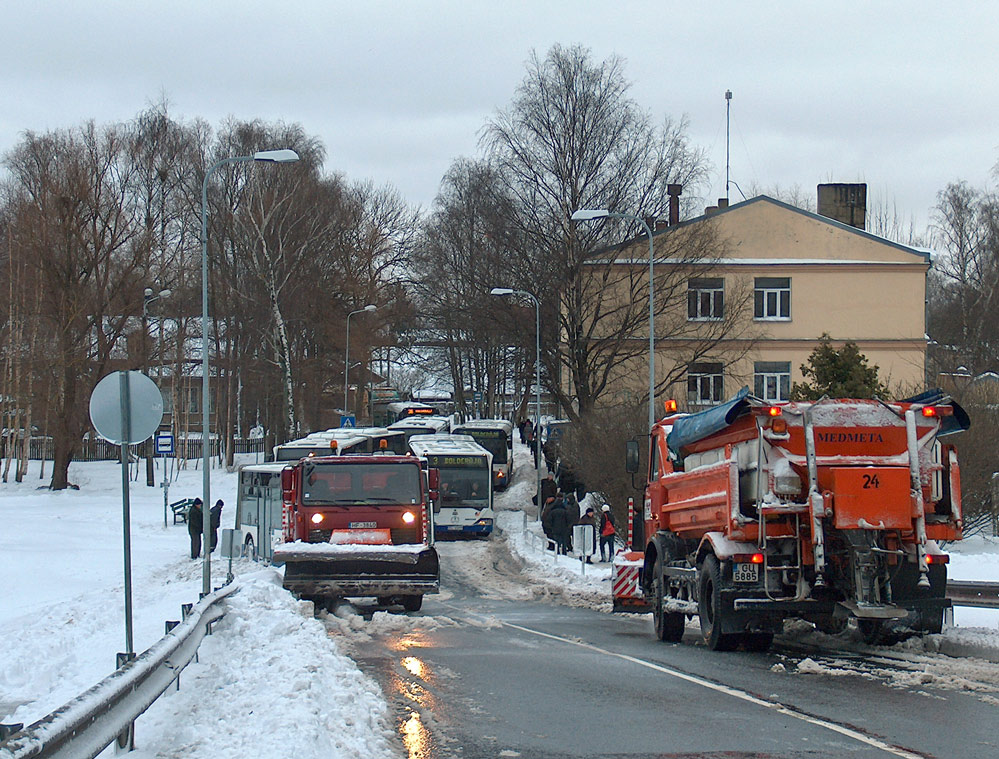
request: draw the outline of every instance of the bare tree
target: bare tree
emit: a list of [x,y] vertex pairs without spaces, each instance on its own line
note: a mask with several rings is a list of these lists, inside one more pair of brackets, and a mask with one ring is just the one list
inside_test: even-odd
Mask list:
[[[610,242],[638,234],[639,226],[612,220],[602,224],[577,226],[569,222],[570,215],[579,208],[599,208],[654,219],[667,215],[669,184],[681,184],[690,198],[706,175],[707,163],[703,152],[689,145],[686,119],[666,119],[658,128],[630,97],[621,59],[614,57],[597,64],[585,48],[553,46],[544,59],[533,56],[512,104],[486,126],[484,140],[512,203],[511,248],[519,257],[524,278],[520,287],[537,293],[544,305],[546,376],[568,379],[566,386],[551,380],[548,385],[570,416],[586,415],[620,375],[618,369],[646,351],[639,337],[647,327],[648,282],[638,266],[621,266],[609,249]],[[692,273],[718,256],[723,247],[707,224],[659,237],[655,255],[661,259],[677,259],[656,278],[655,308],[667,331],[659,336],[668,338],[688,322],[675,316],[685,306],[687,282]],[[691,355],[721,348],[720,335],[714,334]],[[675,378],[665,377],[656,381],[663,386]],[[620,297],[604,298],[608,291]]]
[[51,487],[58,490],[68,486],[68,467],[87,427],[87,398],[99,378],[110,368],[110,361],[140,303],[142,273],[146,270],[148,247],[143,238],[144,229],[135,223],[135,198],[130,188],[134,165],[129,161],[127,136],[121,127],[98,128],[91,123],[77,130],[38,135],[29,132],[5,160],[12,175],[12,192],[18,203],[13,249],[42,281],[41,315],[45,320],[50,349],[46,354],[53,381],[54,460]]

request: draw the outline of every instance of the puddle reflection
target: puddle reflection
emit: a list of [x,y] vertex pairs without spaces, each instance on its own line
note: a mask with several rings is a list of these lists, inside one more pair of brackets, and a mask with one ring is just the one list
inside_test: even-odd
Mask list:
[[408,759],[429,759],[431,743],[429,732],[423,723],[418,713],[413,711],[410,716],[401,726],[401,731],[404,744],[408,753]]

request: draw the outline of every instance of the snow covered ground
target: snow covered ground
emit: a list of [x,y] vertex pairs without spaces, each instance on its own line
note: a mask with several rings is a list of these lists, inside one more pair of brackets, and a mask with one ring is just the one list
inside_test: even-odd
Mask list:
[[[228,613],[202,645],[199,662],[183,672],[180,691],[168,691],[137,724],[138,757],[232,757],[294,755],[298,759],[341,757],[398,757],[404,751],[379,687],[355,665],[348,652],[368,635],[453,623],[445,617],[376,613],[369,619],[348,611],[315,620],[310,604],[298,602],[281,589],[277,571],[238,559],[233,566],[243,589],[228,599]],[[33,722],[95,684],[114,669],[115,653],[124,649],[121,477],[118,463],[73,464],[70,478],[80,489],[53,493],[41,488],[36,461],[24,484],[0,484],[0,631],[0,723]],[[135,650],[142,652],[162,636],[164,620],[179,619],[181,603],[196,601],[201,587],[201,562],[190,560],[186,525],[163,521],[163,491],[134,481],[130,486]],[[512,487],[497,497],[499,533],[521,565],[484,580],[484,593],[504,597],[551,597],[553,601],[610,611],[609,565],[589,565],[541,551],[540,528],[521,511],[535,489],[527,448],[515,445],[518,469]],[[955,627],[918,645],[930,653],[965,641],[999,650],[999,613],[958,608]],[[999,581],[999,543],[974,537],[960,545],[950,546],[952,578]],[[224,498],[223,527],[230,526],[235,513],[236,475],[216,470],[212,479],[213,498]],[[201,488],[201,472],[191,467],[170,486],[170,501],[198,495]],[[441,553],[477,551],[489,544],[446,544]],[[938,666],[932,677],[957,676],[957,667],[974,667],[974,662],[954,662],[951,671]],[[224,579],[227,560],[213,559],[213,585]],[[830,665],[802,664],[801,676]],[[915,653],[912,642],[895,648]]]

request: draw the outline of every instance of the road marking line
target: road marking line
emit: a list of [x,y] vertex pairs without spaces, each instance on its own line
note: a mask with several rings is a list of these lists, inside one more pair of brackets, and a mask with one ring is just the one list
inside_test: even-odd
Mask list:
[[592,644],[574,640],[536,630],[500,620],[503,625],[524,632],[584,648],[599,653],[612,656],[674,677],[775,711],[779,713],[832,731],[904,759],[926,759],[926,755],[913,752],[887,743],[850,728],[805,713],[775,702],[765,700],[746,692],[660,665],[649,662],[627,655],[601,648]]

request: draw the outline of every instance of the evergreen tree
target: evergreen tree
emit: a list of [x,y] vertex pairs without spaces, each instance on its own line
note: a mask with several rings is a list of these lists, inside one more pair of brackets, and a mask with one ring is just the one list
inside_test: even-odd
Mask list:
[[825,395],[834,398],[868,398],[885,394],[886,389],[878,379],[878,366],[869,366],[866,358],[853,342],[847,342],[839,351],[831,345],[832,339],[828,333],[824,333],[820,338],[820,344],[811,354],[806,364],[801,365],[801,371],[806,381],[801,384],[795,383],[790,396],[795,400],[815,400]]

